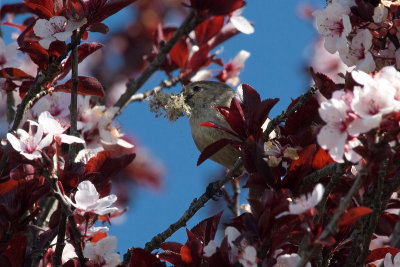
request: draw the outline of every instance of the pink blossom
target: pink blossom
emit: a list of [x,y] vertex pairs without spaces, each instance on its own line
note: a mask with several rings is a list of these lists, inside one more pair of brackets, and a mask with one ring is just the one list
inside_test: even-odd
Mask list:
[[119,210],[115,207],[110,207],[118,198],[113,194],[103,198],[99,199],[99,195],[95,187],[92,182],[88,181],[84,181],[79,184],[77,188],[79,190],[75,194],[75,204],[70,198],[66,197],[67,201],[76,208],[78,213],[83,214],[87,212],[91,212],[95,213],[99,215],[103,215],[111,213]]
[[349,133],[356,136],[358,134],[367,132],[370,130],[379,126],[383,115],[390,113],[400,108],[399,102],[394,99],[396,91],[388,80],[378,76],[374,79],[369,75],[361,71],[353,71],[352,76],[357,83],[364,85],[363,87],[357,86],[354,87],[354,97],[351,104],[352,109],[359,117],[349,124]]
[[[286,254],[280,255],[277,259],[277,263],[273,266],[276,267],[290,267],[295,266],[299,263],[301,258],[300,257],[298,254],[294,253],[290,254]],[[307,262],[306,267],[311,267],[311,264]]]
[[[323,149],[328,149],[331,157],[337,162],[343,162],[344,146],[346,142],[348,136],[347,127],[347,112],[349,111],[349,107],[345,100],[338,98],[332,97],[330,100],[322,102],[319,109],[319,113],[322,119],[327,123],[320,131],[317,137],[318,142]],[[340,93],[336,93],[337,96]]]
[[26,158],[30,160],[42,157],[41,150],[51,144],[53,140],[52,136],[48,135],[43,138],[43,126],[39,125],[35,134],[32,134],[31,124],[29,133],[22,129],[18,129],[17,132],[18,138],[11,133],[7,133],[7,138],[13,148]]
[[240,80],[238,76],[240,72],[240,70],[244,68],[244,64],[247,59],[249,58],[250,54],[249,52],[245,50],[241,50],[234,58],[233,60],[224,66],[224,70],[220,71],[217,77],[220,81],[223,81],[232,85],[235,86],[239,83]]
[[241,263],[243,267],[257,267],[257,263],[258,259],[257,258],[257,253],[256,249],[252,246],[246,246],[244,250],[240,256],[239,257],[239,262]]
[[38,121],[39,125],[41,125],[43,129],[44,134],[46,134],[54,137],[55,140],[59,143],[64,143],[68,144],[77,143],[86,143],[82,139],[75,136],[74,136],[63,134],[68,128],[69,127],[62,127],[60,123],[56,120],[53,117],[48,111],[43,111],[39,116]]
[[219,245],[216,241],[212,240],[203,248],[203,255],[206,257],[210,257],[215,254]]
[[352,28],[348,14],[350,13],[350,6],[342,5],[336,1],[334,1],[327,6],[324,10],[317,10],[313,12],[316,20],[316,26],[318,31],[325,39],[324,45],[327,51],[331,53],[334,53],[346,45],[347,40],[346,39],[347,35],[350,33]]
[[357,69],[370,73],[374,71],[376,67],[374,59],[371,54],[369,50],[372,45],[372,35],[368,29],[363,29],[358,32],[352,39],[350,44],[345,45],[338,49],[340,57],[346,65],[350,67],[355,65]]
[[245,34],[250,34],[254,33],[254,28],[251,24],[245,17],[241,16],[243,9],[239,9],[235,11],[234,11],[230,19],[230,22],[234,25],[236,29]]
[[276,218],[279,218],[283,216],[292,214],[293,215],[298,215],[303,213],[315,207],[319,202],[322,198],[324,192],[324,188],[322,184],[317,184],[313,191],[310,195],[304,195],[297,199],[293,200],[293,202],[289,204],[289,211],[286,211],[281,213],[276,216]]
[[397,253],[394,257],[392,261],[392,255],[389,253],[387,253],[384,260],[384,267],[396,267],[400,266],[400,253]]
[[120,258],[119,254],[113,252],[117,249],[117,238],[114,236],[108,236],[96,242],[87,242],[84,249],[83,253],[85,257],[89,259],[91,263],[95,266],[114,267],[120,264]]
[[20,63],[17,56],[18,50],[18,45],[15,41],[6,46],[2,38],[0,38],[0,70],[1,68],[12,67],[19,67]]
[[78,21],[68,20],[62,16],[55,16],[48,20],[44,19],[38,19],[34,27],[33,28],[35,35],[42,38],[39,42],[42,47],[49,50],[49,47],[52,42],[57,40],[62,41],[66,41],[72,36],[72,32],[87,23],[86,17]]

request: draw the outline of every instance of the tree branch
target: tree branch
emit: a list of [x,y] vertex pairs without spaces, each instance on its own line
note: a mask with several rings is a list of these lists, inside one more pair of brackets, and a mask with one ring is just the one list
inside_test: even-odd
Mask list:
[[[210,199],[219,192],[222,186],[233,178],[235,173],[239,170],[242,164],[242,160],[240,156],[230,171],[220,180],[209,184],[204,194],[202,194],[200,198],[193,200],[189,207],[180,218],[174,223],[169,226],[166,230],[159,234],[153,237],[150,242],[146,243],[145,247],[144,249],[150,252],[160,247],[161,243],[163,242],[179,229],[184,226],[185,226],[189,219],[193,217],[196,212],[204,206],[208,201]],[[128,265],[130,261],[132,248],[131,248],[125,253],[124,258],[123,265]]]
[[328,225],[326,226],[321,234],[312,246],[300,252],[301,256],[302,257],[300,261],[297,265],[297,267],[304,267],[320,246],[319,242],[325,239],[330,235],[335,233],[337,230],[337,223],[343,213],[350,203],[353,196],[358,190],[362,184],[363,178],[367,173],[366,166],[359,172],[358,176],[349,191],[346,195],[341,201],[339,206],[335,213],[332,217]]
[[282,112],[282,114],[276,117],[268,123],[268,125],[265,131],[264,132],[264,138],[269,139],[270,134],[280,123],[285,121],[287,117],[291,115],[292,113],[297,111],[300,108],[308,101],[311,96],[313,96],[317,89],[314,85],[308,91],[300,96],[298,101],[291,107],[286,111]]
[[175,77],[174,77],[168,80],[164,80],[157,86],[150,90],[148,90],[142,93],[138,93],[133,95],[130,99],[128,104],[132,102],[138,102],[146,100],[146,99],[155,94],[156,94],[165,88],[169,88],[175,85],[180,81],[181,77],[179,76]]
[[[69,108],[70,110],[70,135],[74,136],[78,136],[77,125],[77,116],[78,118],[77,109],[77,105],[78,83],[79,83],[78,76],[78,57],[77,46],[72,49],[71,57],[72,65],[71,64],[72,69],[71,86],[71,100]],[[70,162],[73,162],[77,151],[77,143],[73,143],[69,145],[68,157]],[[76,29],[73,33],[72,40],[74,40],[79,37],[77,37],[77,33]]]
[[196,18],[194,10],[192,10],[185,19],[179,28],[175,32],[169,41],[164,45],[160,47],[160,51],[151,63],[146,69],[140,76],[137,80],[130,80],[127,84],[127,89],[125,93],[120,97],[114,106],[119,108],[118,113],[117,111],[116,116],[120,114],[127,105],[131,102],[131,98],[143,85],[160,66],[163,62],[169,52],[178,41],[184,36],[191,32],[201,21]]
[[67,222],[67,217],[65,212],[62,212],[61,215],[60,222],[58,226],[58,233],[57,237],[56,248],[54,253],[52,256],[52,266],[57,267],[61,266],[62,264],[62,253],[65,246],[65,238]]

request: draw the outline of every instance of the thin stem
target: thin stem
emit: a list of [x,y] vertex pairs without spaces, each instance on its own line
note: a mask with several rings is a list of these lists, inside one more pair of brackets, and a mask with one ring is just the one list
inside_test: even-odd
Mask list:
[[181,77],[179,76],[175,77],[174,77],[169,80],[164,80],[157,86],[150,90],[148,90],[142,93],[139,93],[135,94],[130,98],[129,103],[134,102],[144,101],[145,100],[151,96],[158,93],[159,92],[163,89],[165,88],[169,88],[175,85],[180,81]]
[[[194,199],[187,210],[184,213],[177,221],[169,226],[166,230],[159,234],[153,237],[150,242],[146,243],[145,247],[144,249],[150,252],[160,247],[161,243],[163,242],[179,229],[184,226],[185,226],[189,219],[193,217],[196,213],[199,210],[215,195],[219,192],[221,187],[226,183],[234,178],[234,174],[239,170],[242,165],[242,160],[240,156],[230,171],[220,180],[209,184],[205,192],[198,199]],[[124,260],[123,264],[128,265],[130,261],[132,247],[124,254]]]
[[303,250],[301,254],[302,257],[300,261],[297,265],[297,267],[304,267],[320,246],[319,242],[325,239],[330,235],[335,233],[337,230],[337,223],[340,218],[350,203],[353,196],[358,190],[362,186],[363,179],[367,171],[365,166],[359,173],[358,176],[350,189],[346,195],[341,201],[339,206],[329,223],[324,229],[319,238],[315,241],[313,245],[307,249]]
[[[77,104],[78,82],[79,84],[78,75],[78,56],[77,47],[73,47],[71,55],[72,64],[71,91],[71,100],[69,108],[70,110],[70,135],[78,136],[77,125]],[[68,156],[70,162],[73,162],[77,151],[77,143],[72,143],[69,147],[69,151]],[[73,33],[72,39],[77,38],[77,33],[75,30]]]
[[56,247],[55,251],[52,257],[52,265],[53,267],[57,267],[62,265],[62,253],[65,246],[65,237],[67,225],[67,217],[65,212],[62,212],[61,215],[60,222],[58,226],[58,231]]
[[192,10],[185,19],[179,28],[175,32],[169,41],[164,45],[160,47],[160,51],[154,59],[146,69],[140,76],[137,80],[128,82],[126,91],[118,100],[114,106],[120,108],[116,114],[119,115],[127,105],[131,102],[131,98],[143,85],[160,66],[163,62],[169,52],[178,41],[184,36],[190,33],[201,21],[195,16],[195,12]]

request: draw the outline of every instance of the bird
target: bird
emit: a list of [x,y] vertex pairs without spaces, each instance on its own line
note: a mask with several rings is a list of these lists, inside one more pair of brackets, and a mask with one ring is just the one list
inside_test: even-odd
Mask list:
[[[200,126],[201,123],[206,122],[212,122],[232,130],[228,123],[214,107],[219,106],[229,107],[235,94],[232,88],[225,83],[213,81],[197,81],[187,85],[181,90],[185,99],[185,103],[190,107],[189,123],[190,123],[192,137],[197,148],[201,152],[209,145],[223,138],[236,139],[235,137],[222,130],[209,127]],[[240,155],[240,151],[236,149],[230,144],[226,146],[210,157],[210,159],[220,164],[226,168],[231,169]]]

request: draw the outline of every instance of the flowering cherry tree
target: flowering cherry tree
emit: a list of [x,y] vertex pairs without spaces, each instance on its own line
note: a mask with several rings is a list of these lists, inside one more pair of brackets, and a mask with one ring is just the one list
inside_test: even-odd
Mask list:
[[[0,154],[0,262],[6,266],[223,266],[398,266],[400,261],[400,71],[399,1],[328,0],[325,8],[311,13],[320,36],[309,71],[314,84],[302,96],[294,96],[290,105],[276,118],[269,115],[279,98],[262,99],[250,81],[241,81],[239,76],[251,51],[242,50],[232,59],[224,60],[219,47],[237,34],[252,34],[256,29],[242,14],[247,2],[240,0],[196,0],[148,1],[139,5],[133,0],[25,0],[20,3],[2,5],[0,13],[3,25],[16,28],[19,32],[12,43],[6,45],[0,38],[0,117],[4,126]],[[125,252],[117,252],[118,236],[109,235],[110,220],[125,213],[130,196],[126,184],[159,186],[163,173],[133,138],[114,122],[130,103],[147,100],[151,111],[172,121],[191,113],[183,93],[167,93],[167,88],[212,78],[238,88],[229,106],[214,106],[228,127],[209,120],[200,124],[226,133],[227,137],[210,144],[201,152],[197,163],[201,164],[227,145],[233,146],[240,155],[233,167],[220,179],[212,183],[189,206],[185,213],[161,233],[156,233],[143,248],[132,247]],[[173,234],[210,200],[220,197],[227,203],[224,210],[186,230],[187,240],[174,241]],[[110,35],[105,19],[135,4],[138,18],[117,35]],[[119,66],[107,66],[107,55],[117,42],[124,62]],[[151,90],[138,92],[157,70],[168,78]],[[178,27],[166,26],[167,9],[183,20]],[[92,41],[94,32],[110,36],[103,44]],[[250,190],[244,202],[238,197],[240,184]],[[220,223],[222,213],[232,214],[228,222]],[[233,195],[226,190],[226,183],[232,183]],[[218,228],[224,233],[220,239],[216,235]],[[150,11],[156,24],[148,21]],[[21,14],[27,15],[21,23],[18,19]]]

